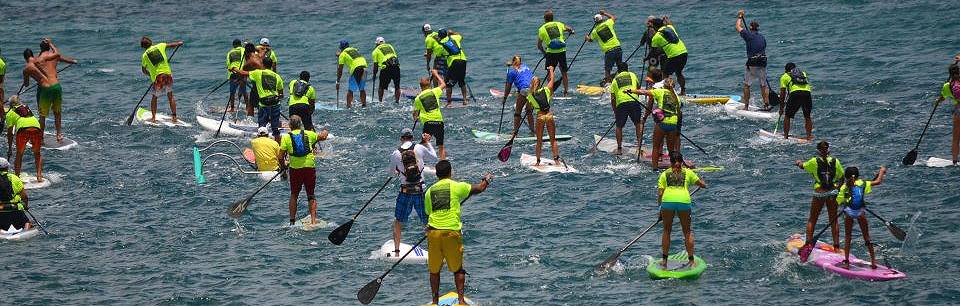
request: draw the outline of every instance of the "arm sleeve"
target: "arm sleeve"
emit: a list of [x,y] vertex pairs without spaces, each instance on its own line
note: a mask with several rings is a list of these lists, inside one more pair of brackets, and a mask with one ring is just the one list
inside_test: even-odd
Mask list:
[[661,189],[665,189],[666,185],[666,172],[670,170],[666,170],[666,171],[662,172],[659,177],[658,180],[657,187]]
[[430,157],[430,161],[438,160],[438,157],[431,143],[427,143],[426,145],[421,144],[417,144],[415,147],[416,152],[421,158],[421,160],[428,160],[425,158]]
[[817,165],[816,158],[812,158],[801,164],[803,165],[803,169],[810,174],[816,176],[817,169]]
[[[512,69],[513,68],[508,68],[506,79],[506,83],[514,83],[517,77],[517,75],[516,70]],[[510,93],[505,93],[508,94]]]
[[747,28],[743,28],[739,33],[741,37],[744,41],[748,41],[749,35],[746,29]]
[[687,174],[686,177],[687,181],[686,183],[688,186],[696,184],[696,182],[700,180],[699,176],[694,171],[690,169],[686,169]]
[[390,161],[389,166],[387,170],[388,175],[395,175],[399,173],[397,169],[402,169],[402,161],[400,160],[400,156],[398,151],[394,150],[391,154],[389,159]]
[[789,75],[786,73],[784,73],[780,78],[780,88],[783,89],[787,89],[789,85],[790,79]]

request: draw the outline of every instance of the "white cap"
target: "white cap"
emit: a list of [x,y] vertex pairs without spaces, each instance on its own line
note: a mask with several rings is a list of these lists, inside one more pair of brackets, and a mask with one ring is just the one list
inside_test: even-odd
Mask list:
[[401,144],[400,148],[404,150],[408,150],[414,147],[414,143],[410,141],[408,141]]
[[424,24],[422,28],[423,30],[423,31],[427,32],[432,30],[431,25],[429,24]]
[[601,14],[597,14],[593,16],[594,20],[594,21],[599,23],[600,22],[603,20],[603,16]]
[[383,37],[378,37],[375,39],[375,43],[380,44],[378,43],[383,43],[385,41]]
[[257,130],[259,135],[268,135],[269,133],[269,128],[268,128],[265,126],[261,127],[260,126]]
[[0,169],[9,169],[10,165],[7,159],[0,157]]
[[269,46],[270,44],[269,39],[264,37],[265,38],[261,38],[261,39],[258,44],[265,45]]

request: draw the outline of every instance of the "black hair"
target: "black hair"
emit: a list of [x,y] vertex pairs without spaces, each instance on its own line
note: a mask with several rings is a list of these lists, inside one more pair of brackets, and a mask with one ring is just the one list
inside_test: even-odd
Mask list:
[[846,167],[844,171],[844,177],[847,178],[858,178],[859,176],[859,169],[856,167]]
[[554,20],[554,16],[553,11],[548,9],[544,14],[544,19],[546,22],[550,22]]
[[628,71],[629,65],[625,62],[621,61],[617,63],[617,69],[618,73],[620,72],[624,72]]
[[669,155],[671,164],[676,163],[678,162],[683,163],[683,158],[680,152],[676,151],[672,151],[674,152],[669,152]]
[[248,42],[244,46],[244,57],[247,57],[249,54],[254,53],[256,52],[256,48],[253,44]]
[[23,52],[23,56],[25,60],[29,59],[29,58],[33,57],[33,52],[30,48],[26,48]]
[[956,63],[950,65],[948,69],[948,72],[951,80],[960,81],[960,64]]
[[242,43],[240,39],[234,39],[232,43],[232,44],[234,48],[239,47],[243,44]]
[[650,20],[651,24],[655,30],[660,28],[660,27],[664,26],[664,23],[662,18],[654,18]]
[[39,43],[41,53],[50,50],[50,45],[48,41],[46,40],[41,40],[40,45]]
[[826,141],[820,141],[817,145],[817,149],[819,150],[823,148],[829,148],[829,143]]
[[785,65],[785,72],[788,72],[796,68],[796,64],[792,62],[790,62]]
[[263,65],[266,67],[271,67],[273,64],[273,60],[269,57],[265,57],[263,60]]
[[309,81],[310,77],[310,73],[307,71],[301,71],[299,75],[300,80]]
[[650,67],[649,70],[649,75],[654,82],[659,82],[663,80],[664,78],[663,71],[655,67]]
[[451,163],[447,160],[441,160],[435,165],[436,171],[436,173],[437,177],[442,179],[444,178],[448,178],[451,176],[452,168]]
[[749,25],[750,26],[750,30],[755,31],[759,31],[759,23],[757,22],[758,21],[752,20]]
[[141,47],[145,49],[149,48],[152,44],[152,40],[148,37],[146,36],[142,36],[141,39],[140,43]]

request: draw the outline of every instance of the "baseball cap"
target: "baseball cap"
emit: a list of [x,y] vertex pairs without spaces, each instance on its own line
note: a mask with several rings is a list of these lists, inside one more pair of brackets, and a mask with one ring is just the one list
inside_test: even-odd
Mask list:
[[343,39],[345,40],[340,40],[339,45],[339,49],[342,50],[350,46],[348,40]]
[[427,32],[432,30],[431,25],[429,24],[424,24],[422,28],[423,30],[423,31]]
[[263,126],[264,127],[259,127],[257,130],[259,135],[265,135],[269,134],[269,129],[267,127]]
[[264,37],[265,38],[261,38],[261,39],[258,44],[265,45],[269,46],[270,44],[269,39]]
[[401,137],[413,137],[413,133],[412,129],[408,128],[404,128],[401,132]]
[[603,16],[600,14],[595,14],[593,18],[595,22],[599,23],[599,22],[603,21]]
[[378,37],[375,39],[375,43],[380,44],[378,43],[382,43],[386,40],[382,37]]

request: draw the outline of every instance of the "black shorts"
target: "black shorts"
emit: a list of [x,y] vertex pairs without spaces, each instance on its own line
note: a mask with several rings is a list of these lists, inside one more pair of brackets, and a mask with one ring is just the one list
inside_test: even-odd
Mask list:
[[447,86],[450,87],[456,86],[458,84],[465,84],[466,61],[462,60],[454,60],[448,68],[446,80]]
[[604,54],[604,68],[606,73],[608,73],[614,69],[618,63],[622,61],[622,51],[621,47],[616,47],[609,50]]
[[662,63],[663,69],[664,74],[668,76],[678,73],[682,73],[687,61],[687,54],[685,53],[677,56],[673,58],[668,58]]
[[423,133],[429,134],[436,140],[436,144],[439,146],[444,144],[444,127],[443,122],[433,121],[429,121],[424,123],[423,124]]
[[788,100],[786,106],[786,110],[785,114],[786,118],[793,118],[797,111],[802,108],[803,112],[804,118],[810,118],[810,114],[812,110],[812,98],[810,92],[806,91],[798,90],[799,91],[794,91],[788,94]]
[[250,105],[257,106],[259,105],[259,97],[258,92],[253,82],[247,82],[246,84],[250,86],[250,91],[249,98],[247,103]]
[[300,117],[302,121],[303,126],[308,130],[313,130],[314,126],[312,120],[312,114],[314,109],[309,103],[307,104],[297,103],[299,104],[290,105],[288,108],[288,112],[290,116],[296,115]]
[[398,65],[393,66],[389,65],[380,71],[380,78],[378,88],[387,88],[388,84],[392,81],[395,87],[399,87],[400,79],[400,69]]
[[641,120],[642,116],[642,107],[639,103],[635,102],[629,102],[618,105],[615,110],[615,119],[617,128],[623,128],[627,121],[628,116],[634,125],[638,125]]
[[568,72],[568,67],[566,55],[566,51],[558,53],[545,53],[546,64],[545,68],[551,66],[556,68],[558,67],[561,72]]
[[22,229],[29,220],[24,212],[25,211],[14,211],[12,212],[0,212],[0,226],[3,230],[7,230],[12,225],[16,228]]

